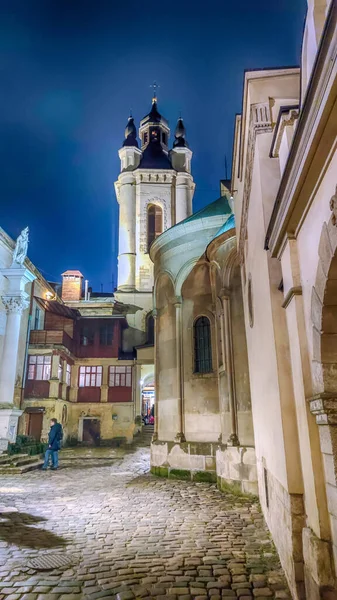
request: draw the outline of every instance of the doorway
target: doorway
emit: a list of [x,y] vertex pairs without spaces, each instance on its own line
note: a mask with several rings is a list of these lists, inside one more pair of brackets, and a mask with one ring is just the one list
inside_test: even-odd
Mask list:
[[29,413],[28,432],[28,436],[32,437],[33,438],[37,441],[39,442],[41,438],[43,419],[43,412],[38,412],[36,413]]
[[146,425],[150,424],[154,424],[154,419],[155,415],[154,411],[155,397],[155,389],[154,385],[149,384],[142,388],[142,409],[143,421]]
[[100,419],[87,419],[86,417],[83,421],[83,436],[82,438],[83,444],[91,446],[100,446]]

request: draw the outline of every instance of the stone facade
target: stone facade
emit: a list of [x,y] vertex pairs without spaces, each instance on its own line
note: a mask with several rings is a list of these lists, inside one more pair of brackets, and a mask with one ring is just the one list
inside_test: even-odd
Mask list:
[[[156,329],[156,384],[157,414],[154,439],[151,450],[151,463],[153,472],[170,476],[171,471],[181,471],[193,479],[218,481],[220,488],[232,484],[244,492],[257,493],[257,482],[246,341],[243,318],[243,308],[240,273],[236,248],[235,227],[229,191],[222,182],[220,199],[162,234],[152,245],[150,254],[154,264],[154,298]],[[205,364],[199,364],[197,356],[196,327],[200,320],[209,329],[208,358]]]
[[336,586],[336,497],[335,396],[336,388],[335,365],[335,253],[337,245],[335,210],[337,159],[335,144],[337,131],[336,92],[337,7],[334,3],[309,1],[304,37],[301,69],[281,69],[247,72],[245,76],[242,114],[236,118],[232,187],[242,282],[259,491],[263,512],[277,548],[294,598],[319,599],[324,586]]

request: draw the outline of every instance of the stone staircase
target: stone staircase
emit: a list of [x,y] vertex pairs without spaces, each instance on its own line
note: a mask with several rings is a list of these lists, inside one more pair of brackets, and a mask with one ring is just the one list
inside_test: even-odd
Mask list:
[[0,455],[0,475],[7,475],[20,474],[29,471],[41,468],[43,461],[40,455],[29,456],[28,454],[23,454],[9,455],[4,453]]
[[134,440],[134,444],[138,447],[150,447],[151,445],[152,437],[154,433],[154,426],[152,425],[144,425],[142,429],[142,431]]

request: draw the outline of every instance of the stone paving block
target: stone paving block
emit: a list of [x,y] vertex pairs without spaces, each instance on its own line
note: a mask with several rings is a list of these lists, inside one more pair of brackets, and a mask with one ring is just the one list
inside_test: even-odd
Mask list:
[[[74,562],[63,571],[55,569],[49,573],[38,572],[26,566],[29,558],[37,558],[47,550],[10,544],[1,547],[0,570],[0,595],[20,594],[20,600],[40,600],[46,597],[63,600],[115,598],[119,594],[130,594],[143,599],[187,600],[191,598],[238,598],[237,594],[248,590],[247,598],[254,592],[254,598],[271,597],[270,592],[281,600],[283,591],[287,592],[281,567],[275,569],[275,555],[270,549],[270,539],[257,505],[254,501],[229,494],[221,494],[214,485],[156,478],[147,474],[149,455],[148,449],[135,449],[107,467],[100,463],[94,469],[76,468],[59,469],[57,496],[45,476],[39,471],[20,476],[8,476],[8,485],[22,489],[20,496],[8,498],[8,506],[29,514],[38,514],[43,520],[39,529],[50,532],[69,541],[65,551]],[[263,561],[259,552],[264,552]]]
[[132,591],[124,591],[126,592],[122,592],[116,595],[116,600],[132,600],[136,597],[135,596]]

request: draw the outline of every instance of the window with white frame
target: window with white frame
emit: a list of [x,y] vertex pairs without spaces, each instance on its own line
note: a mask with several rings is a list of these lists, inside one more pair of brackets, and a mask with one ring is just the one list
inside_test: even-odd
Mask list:
[[28,365],[28,379],[33,380],[49,380],[51,376],[51,356],[45,355],[30,355]]
[[131,387],[132,383],[132,366],[109,366],[109,387]]
[[66,382],[67,386],[70,386],[71,382],[71,365],[67,363],[66,366]]
[[79,387],[100,387],[102,384],[102,366],[81,366],[79,370]]

